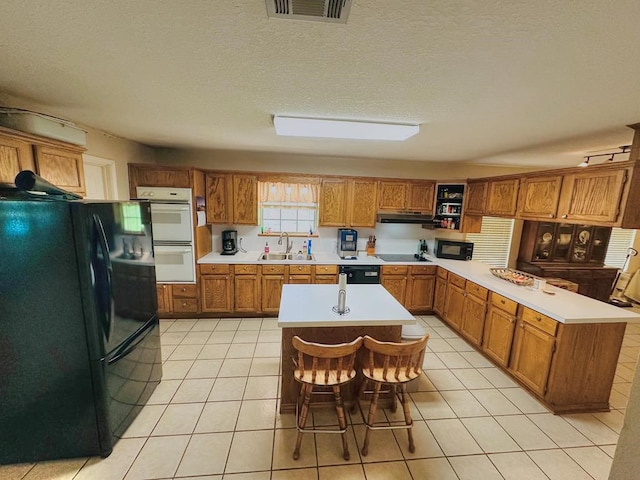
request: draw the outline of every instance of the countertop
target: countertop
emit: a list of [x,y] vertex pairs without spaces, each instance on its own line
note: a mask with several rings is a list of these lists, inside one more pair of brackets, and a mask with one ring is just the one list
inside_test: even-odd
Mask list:
[[414,324],[416,320],[382,285],[376,284],[372,285],[348,284],[346,290],[346,302],[349,312],[341,315],[333,311],[333,306],[337,305],[338,293],[338,285],[312,284],[285,284],[282,291],[278,322],[278,326],[287,328],[302,327],[322,327],[396,325]]
[[548,285],[547,289],[555,294],[553,296],[529,287],[519,286],[498,278],[491,274],[488,265],[473,261],[448,260],[430,257],[431,262],[386,262],[376,257],[359,257],[354,260],[343,260],[335,253],[314,253],[315,261],[296,260],[278,261],[257,261],[262,252],[247,252],[225,257],[217,253],[211,253],[201,258],[197,263],[252,264],[291,264],[372,265],[433,265],[440,266],[473,282],[523,305],[533,309],[562,323],[604,323],[640,321],[640,315],[630,310],[618,307],[556,287]]

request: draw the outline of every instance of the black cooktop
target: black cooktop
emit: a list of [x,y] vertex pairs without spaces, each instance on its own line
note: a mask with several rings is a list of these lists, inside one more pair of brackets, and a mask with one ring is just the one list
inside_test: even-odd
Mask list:
[[383,261],[396,262],[430,262],[431,260],[422,257],[418,258],[413,254],[378,254],[377,257]]

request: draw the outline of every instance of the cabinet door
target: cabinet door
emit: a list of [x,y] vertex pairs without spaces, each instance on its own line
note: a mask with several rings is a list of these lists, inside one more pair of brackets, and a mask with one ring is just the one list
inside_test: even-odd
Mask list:
[[464,304],[464,309],[462,321],[460,327],[460,332],[475,345],[480,346],[482,341],[485,320],[486,306],[486,302],[472,295],[466,294]]
[[152,165],[143,165],[129,164],[129,174],[130,198],[137,198],[136,186],[158,187],[191,188],[190,169],[183,169]]
[[544,396],[554,348],[555,341],[555,337],[519,319],[515,334],[513,350],[509,367],[512,374],[524,383],[532,390],[542,396]]
[[405,209],[407,193],[407,182],[389,181],[380,181],[378,190],[379,202],[378,210],[387,210],[396,211]]
[[515,317],[511,314],[493,306],[490,306],[486,319],[482,347],[485,354],[504,367],[508,365],[516,322]]
[[350,183],[350,208],[349,225],[353,227],[375,227],[377,207],[377,183],[372,180],[352,180]]
[[202,312],[208,312],[231,313],[233,305],[233,284],[230,275],[203,275],[200,277],[201,287],[201,296]]
[[35,161],[39,175],[60,188],[73,192],[84,194],[85,190],[85,185],[82,153],[57,148],[40,146],[38,144],[35,149]]
[[524,177],[520,183],[520,191],[518,203],[518,217],[525,219],[538,219],[545,220],[552,219],[557,217],[558,206],[562,182],[562,177],[558,175],[551,176],[531,177]]
[[409,284],[406,302],[406,308],[411,311],[431,311],[433,307],[435,275],[411,275],[409,279]]
[[261,278],[262,289],[261,290],[261,308],[263,313],[276,313],[279,311],[280,299],[281,301],[282,286],[284,283],[284,274],[267,275],[263,274]]
[[258,275],[234,275],[234,311],[237,312],[256,313],[260,311],[260,293]]
[[490,181],[488,187],[486,206],[486,214],[494,216],[508,216],[513,217],[516,212],[518,194],[519,178],[506,180]]
[[472,215],[485,215],[485,210],[488,182],[468,182],[465,197],[464,213]]
[[433,213],[434,200],[435,194],[435,182],[413,182],[408,184],[408,188],[406,204],[406,209],[410,211],[425,213]]
[[16,176],[21,170],[36,170],[33,158],[31,144],[27,142],[2,136],[0,136],[0,183],[13,184]]
[[464,312],[464,307],[465,293],[463,289],[450,283],[447,286],[445,299],[444,316],[445,320],[459,332]]
[[157,292],[158,314],[171,313],[173,309],[171,303],[172,300],[171,285],[165,284],[157,284],[156,287]]
[[233,209],[233,224],[239,224],[258,225],[257,190],[257,177],[254,175],[237,175],[233,174],[233,196],[234,200]]
[[317,284],[336,284],[338,283],[337,279],[337,275],[316,274],[314,283]]
[[446,279],[439,277],[436,278],[433,306],[433,311],[442,317],[444,316],[444,311],[446,295],[446,290],[447,286]]
[[560,201],[559,213],[561,218],[573,222],[614,224],[618,219],[620,211],[620,203],[628,174],[626,169],[613,170],[579,173],[564,176]]
[[407,284],[407,275],[383,275],[381,283],[392,295],[399,302],[404,306],[405,304],[405,296]]
[[347,209],[347,194],[348,184],[345,179],[323,179],[320,192],[319,217],[319,226],[328,226],[343,227],[347,225],[347,219],[346,215]]
[[289,275],[287,283],[292,284],[309,284],[313,283],[312,280],[312,276],[308,274],[303,274],[301,275]]
[[231,224],[233,217],[233,184],[232,175],[228,174],[219,174],[207,173],[205,177],[206,189],[206,211],[207,223],[216,224],[216,223],[227,224]]

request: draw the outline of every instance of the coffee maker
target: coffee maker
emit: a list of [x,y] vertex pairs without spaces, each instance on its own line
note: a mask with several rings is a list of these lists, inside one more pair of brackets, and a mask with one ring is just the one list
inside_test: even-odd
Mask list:
[[238,252],[237,235],[237,230],[226,230],[222,232],[222,255],[234,255]]
[[357,259],[357,230],[342,228],[338,229],[337,238],[337,252],[341,259]]

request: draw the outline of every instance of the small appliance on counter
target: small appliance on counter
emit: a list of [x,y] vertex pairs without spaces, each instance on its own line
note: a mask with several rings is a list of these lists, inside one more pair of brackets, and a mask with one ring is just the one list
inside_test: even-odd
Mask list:
[[222,232],[222,255],[235,255],[238,251],[237,234],[237,230],[226,230]]
[[357,239],[358,235],[356,231],[352,229],[340,228],[337,233],[337,252],[341,259],[357,259]]
[[447,239],[436,238],[435,256],[439,258],[459,260],[471,260],[472,258],[474,244],[470,242],[459,241]]

